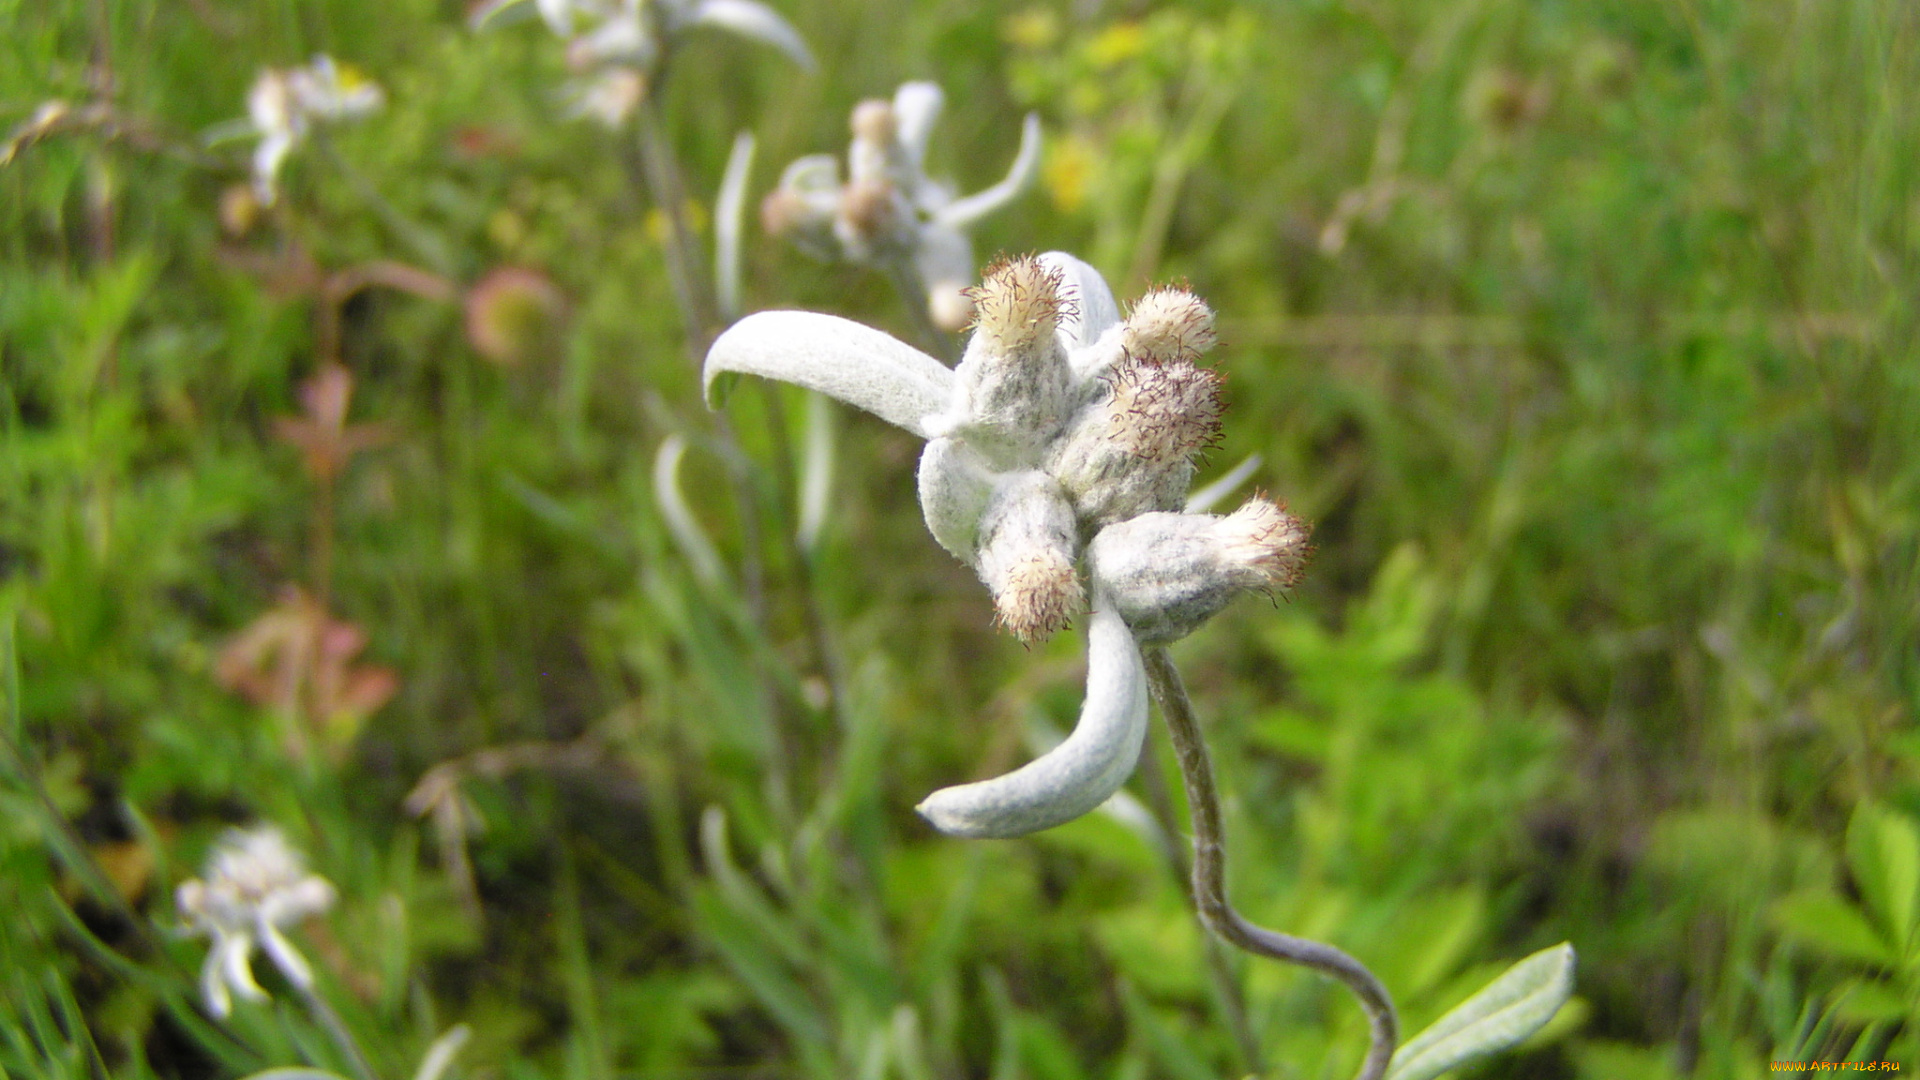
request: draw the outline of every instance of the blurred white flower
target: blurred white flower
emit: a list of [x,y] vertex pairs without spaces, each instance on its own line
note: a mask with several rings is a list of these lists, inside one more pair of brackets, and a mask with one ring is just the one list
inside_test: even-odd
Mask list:
[[211,937],[212,947],[202,969],[202,987],[209,1010],[222,1019],[231,1013],[233,994],[255,1001],[268,997],[251,975],[251,956],[256,942],[291,984],[304,991],[313,987],[311,967],[280,931],[327,910],[336,896],[332,885],[321,877],[307,873],[302,858],[272,825],[228,832],[209,857],[202,879],[191,879],[178,886],[176,903],[190,933]]
[[247,100],[251,133],[261,138],[252,158],[256,193],[263,204],[270,205],[277,199],[276,176],[287,155],[304,139],[315,122],[329,122],[366,115],[378,109],[385,102],[382,89],[350,65],[337,64],[331,57],[319,54],[306,67],[265,70],[250,89]]
[[1146,689],[1139,644],[1160,645],[1186,635],[1241,594],[1292,585],[1309,553],[1306,525],[1259,496],[1226,517],[1184,511],[1197,453],[1214,442],[1220,429],[1219,375],[1195,362],[1214,345],[1213,313],[1191,292],[1166,288],[1143,297],[1124,320],[1097,270],[1057,251],[991,266],[975,290],[975,332],[955,370],[882,332],[837,317],[803,312],[762,312],[738,322],[716,341],[706,360],[706,379],[734,371],[792,382],[865,409],[928,440],[918,471],[922,513],[936,541],[976,570],[995,598],[996,621],[1024,641],[1043,639],[1090,610],[1088,692],[1077,727],[1062,744],[1006,777],[937,791],[918,808],[941,831],[967,836],[1017,836],[1065,822],[1098,806],[1118,789],[1136,762],[1145,729]]
[[838,162],[830,155],[809,155],[791,163],[761,209],[767,231],[787,237],[816,256],[886,269],[907,268],[927,290],[927,308],[935,324],[953,332],[965,327],[972,311],[965,291],[972,281],[975,265],[968,229],[1021,194],[1037,173],[1041,144],[1038,116],[1027,116],[1013,164],[1004,180],[975,195],[957,199],[951,186],[926,176],[925,161],[931,131],[943,106],[943,92],[932,82],[911,82],[900,86],[891,102],[875,99],[859,103],[852,115],[847,182],[841,184]]
[[716,28],[775,47],[811,71],[815,60],[795,28],[773,9],[757,0],[488,0],[474,10],[468,21],[476,30],[510,23],[533,8],[554,34],[567,42],[567,62],[581,76],[567,87],[569,115],[592,117],[612,127],[624,122],[647,91],[649,81],[668,46],[683,33],[701,27]]

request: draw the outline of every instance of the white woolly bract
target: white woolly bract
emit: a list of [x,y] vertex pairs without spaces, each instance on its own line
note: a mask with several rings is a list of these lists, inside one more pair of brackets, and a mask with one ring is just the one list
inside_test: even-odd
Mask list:
[[925,438],[928,434],[922,420],[946,407],[952,396],[953,372],[934,358],[886,334],[850,320],[808,312],[777,311],[756,313],[733,325],[717,339],[707,355],[703,376],[710,396],[715,378],[728,372],[758,375],[803,386],[864,410]]
[[1181,360],[1192,361],[1211,349],[1217,340],[1212,310],[1195,295],[1183,289],[1165,288],[1150,292],[1135,303],[1126,320],[1122,343],[1128,353],[1137,358],[1158,362]]
[[1136,765],[1146,731],[1147,699],[1144,668],[1132,634],[1114,608],[1097,597],[1088,630],[1088,677],[1086,697],[1074,732],[1057,747],[1012,773],[997,778],[935,791],[916,809],[944,834],[975,838],[1008,838],[1021,836],[1070,821],[1098,807],[1119,789]]
[[995,599],[996,619],[1025,642],[1043,639],[1063,628],[1084,605],[1084,593],[1076,572],[1077,533],[1073,511],[1056,482],[1043,472],[1032,470],[1003,478],[982,515],[977,546],[977,570]]
[[1088,545],[1087,559],[1091,576],[1109,595],[1143,644],[1166,643],[1186,636],[1243,592],[1281,587],[1295,582],[1309,552],[1306,525],[1265,499],[1254,499],[1229,517],[1178,513],[1147,513],[1101,530]]
[[930,440],[921,456],[918,474],[918,492],[925,522],[936,540],[950,553],[971,567],[975,562],[975,551],[980,525],[994,491],[994,477],[972,449],[959,440],[943,437]]

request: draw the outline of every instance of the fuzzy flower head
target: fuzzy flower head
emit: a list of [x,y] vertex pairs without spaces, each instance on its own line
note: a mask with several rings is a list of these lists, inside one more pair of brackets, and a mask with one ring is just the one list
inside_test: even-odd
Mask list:
[[940,88],[929,81],[902,84],[891,100],[873,99],[858,103],[852,114],[846,180],[842,182],[838,160],[830,155],[812,155],[793,161],[762,206],[763,223],[769,233],[783,235],[816,257],[911,273],[927,290],[928,311],[940,328],[958,331],[966,326],[973,312],[969,292],[975,265],[968,229],[1018,196],[1036,175],[1041,144],[1037,116],[1027,117],[1012,167],[1003,181],[977,194],[959,199],[950,185],[928,178],[924,166],[931,132],[945,101]]
[[483,0],[471,13],[469,22],[476,30],[502,25],[536,13],[554,34],[565,41],[567,63],[578,77],[567,86],[568,114],[596,118],[612,128],[621,125],[641,101],[660,62],[680,35],[700,27],[716,28],[778,48],[803,67],[812,70],[815,61],[796,29],[773,9],[757,0]]
[[305,67],[267,70],[256,80],[248,95],[249,128],[261,138],[253,157],[254,186],[261,205],[270,205],[277,199],[276,178],[283,161],[316,124],[365,116],[384,105],[384,91],[356,69],[321,54]]
[[917,480],[923,515],[936,541],[976,571],[994,599],[995,622],[1025,641],[1041,640],[1085,616],[1090,652],[1087,700],[1075,733],[1058,747],[1008,776],[935,792],[919,808],[940,830],[966,836],[1014,836],[1059,824],[1093,808],[1113,793],[1132,770],[1145,731],[1145,676],[1138,647],[1177,641],[1246,592],[1271,592],[1297,582],[1309,552],[1307,526],[1275,503],[1257,496],[1226,517],[1187,510],[1196,456],[1217,441],[1221,424],[1220,376],[1200,362],[1215,343],[1212,311],[1184,288],[1150,292],[1123,318],[1100,274],[1071,255],[1052,253],[999,261],[971,291],[975,330],[956,369],[884,334],[839,318],[802,312],[765,312],[740,321],[715,343],[707,359],[707,380],[727,371],[787,380],[861,407],[926,439]]
[[326,911],[336,897],[331,883],[306,871],[303,858],[287,844],[282,833],[269,825],[251,829],[230,831],[210,855],[202,878],[182,882],[176,893],[177,907],[191,933],[212,938],[212,946],[202,971],[202,987],[209,1010],[222,1019],[231,1013],[233,993],[255,1002],[267,997],[251,973],[251,957],[256,941],[289,982],[304,990],[312,986],[311,968],[280,931]]

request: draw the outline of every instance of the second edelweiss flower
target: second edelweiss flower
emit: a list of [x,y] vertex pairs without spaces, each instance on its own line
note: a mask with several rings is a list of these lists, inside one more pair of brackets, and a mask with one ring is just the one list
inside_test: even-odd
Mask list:
[[967,292],[975,267],[968,229],[1018,196],[1035,175],[1040,157],[1039,118],[1030,114],[1024,122],[1018,151],[1005,179],[978,194],[959,198],[947,184],[928,178],[925,165],[931,131],[945,102],[941,89],[931,82],[909,82],[899,87],[891,101],[876,99],[861,102],[852,113],[847,182],[841,183],[838,161],[830,154],[808,155],[792,162],[762,206],[763,224],[769,233],[786,236],[811,254],[911,275],[925,291],[928,314],[940,329],[955,331],[965,328],[972,313]]
[[251,956],[257,943],[292,985],[304,991],[314,985],[310,966],[281,932],[331,908],[335,895],[331,883],[306,871],[303,859],[274,827],[264,826],[226,834],[209,858],[202,878],[182,882],[176,893],[177,906],[191,932],[212,938],[212,946],[202,971],[202,987],[210,1012],[224,1019],[231,1011],[233,993],[255,1002],[268,997],[251,975]]
[[1084,614],[1088,617],[1089,685],[1079,724],[1066,742],[1008,776],[936,791],[918,808],[938,829],[964,836],[1017,836],[1062,823],[1095,808],[1117,789],[1134,768],[1146,728],[1146,689],[1140,648],[1182,638],[1241,594],[1293,585],[1309,552],[1306,525],[1261,497],[1225,517],[1183,511],[1197,453],[1215,442],[1220,430],[1219,376],[1197,362],[1215,343],[1212,312],[1195,295],[1175,288],[1150,293],[1123,319],[1100,274],[1071,255],[1052,253],[997,263],[973,292],[976,328],[956,369],[877,331],[830,315],[767,311],[742,320],[717,340],[706,361],[707,379],[731,371],[784,379],[858,406],[929,440],[918,469],[922,512],[935,539],[976,571],[995,599],[996,622],[1025,641],[1042,640]]

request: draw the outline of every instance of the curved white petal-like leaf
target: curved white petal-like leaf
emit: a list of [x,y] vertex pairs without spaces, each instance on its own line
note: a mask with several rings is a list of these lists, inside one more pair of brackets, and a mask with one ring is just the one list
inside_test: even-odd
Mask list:
[[750,132],[742,131],[736,135],[715,202],[716,255],[715,260],[716,295],[722,317],[728,320],[736,319],[739,313],[740,277],[740,256],[744,210],[748,182],[756,147],[755,139]]
[[458,1052],[471,1037],[472,1029],[463,1022],[452,1027],[431,1044],[412,1080],[438,1080]]
[[928,80],[904,83],[897,89],[893,101],[897,138],[916,174],[923,174],[925,157],[931,134],[944,105],[944,94],[938,85]]
[[806,431],[799,488],[799,516],[797,539],[802,549],[810,553],[817,547],[830,505],[835,458],[834,439],[835,420],[834,408],[823,395],[809,394],[806,401]]
[[1087,697],[1073,734],[1053,750],[1004,777],[937,790],[916,809],[938,829],[951,835],[976,838],[1013,838],[1058,825],[1096,809],[1121,787],[1136,765],[1147,727],[1147,696],[1144,667],[1134,638],[1111,604],[1100,597],[1090,618]]
[[734,372],[776,379],[811,389],[864,410],[924,438],[924,419],[950,405],[953,372],[934,358],[882,332],[843,318],[809,312],[773,311],[756,313],[733,325],[717,339],[707,355],[704,378],[711,404],[714,380],[723,373]]
[[785,53],[805,70],[812,71],[816,66],[813,56],[798,32],[787,20],[770,7],[755,0],[698,0],[687,17],[690,24],[716,27],[772,46]]
[[1037,174],[1042,142],[1040,123],[1037,114],[1029,114],[1024,120],[1020,147],[1006,177],[998,183],[976,194],[955,200],[942,208],[935,214],[935,221],[950,228],[965,229],[1007,204],[1022,193]]
[[1067,253],[1055,251],[1038,256],[1042,267],[1060,272],[1063,280],[1062,294],[1079,314],[1074,320],[1062,319],[1058,330],[1063,346],[1072,351],[1092,344],[1120,321],[1120,313],[1112,292],[1101,273],[1089,264]]
[[1262,456],[1254,452],[1218,479],[1191,494],[1184,507],[1185,512],[1191,514],[1204,514],[1251,477],[1263,462]]
[[717,587],[725,581],[724,566],[717,550],[698,523],[682,492],[679,480],[679,467],[686,450],[685,440],[677,433],[665,438],[657,451],[653,474],[655,500],[664,521],[698,580],[709,587]]
[[1575,954],[1570,944],[1563,943],[1524,958],[1478,993],[1399,1048],[1392,1060],[1385,1080],[1429,1080],[1467,1061],[1514,1046],[1542,1027],[1572,994]]
[[250,935],[243,933],[233,933],[217,938],[215,948],[220,957],[224,984],[247,1000],[258,1001],[267,1000],[268,996],[255,980],[250,968],[250,958],[252,943]]
[[301,990],[310,990],[315,983],[311,968],[305,959],[272,923],[263,918],[259,922],[258,928],[263,949],[271,961],[282,973],[290,984]]
[[209,1012],[217,1019],[225,1020],[232,1013],[231,995],[225,981],[225,962],[220,938],[216,938],[203,964],[201,972],[201,990]]
[[262,138],[253,155],[253,170],[256,195],[262,205],[272,206],[277,198],[276,180],[278,172],[297,140],[297,135],[285,132],[270,132]]
[[348,1080],[339,1074],[329,1071],[305,1067],[277,1067],[250,1074],[242,1080]]
[[[1126,828],[1155,850],[1163,849],[1167,840],[1151,811],[1135,796],[1123,789],[1117,791],[1098,807],[1097,811]],[[1029,751],[1037,755],[1048,753],[1064,740],[1059,731],[1043,720],[1034,720],[1026,729],[1023,740]]]
[[994,479],[986,464],[970,446],[954,438],[938,437],[929,441],[921,457],[918,474],[918,492],[926,524],[940,545],[969,566],[975,565],[977,535],[981,519],[994,491]]
[[778,187],[807,195],[825,193],[837,197],[841,185],[838,160],[831,154],[811,154],[794,160],[783,170]]

